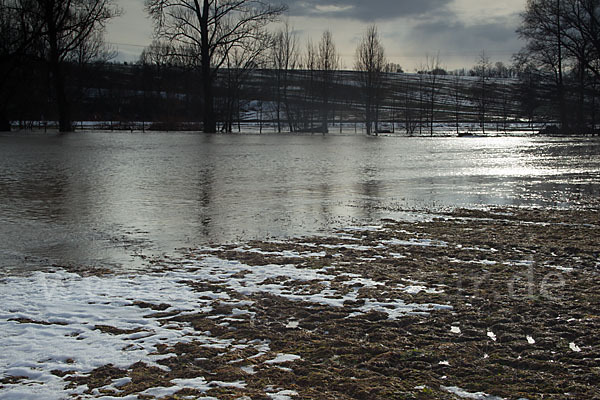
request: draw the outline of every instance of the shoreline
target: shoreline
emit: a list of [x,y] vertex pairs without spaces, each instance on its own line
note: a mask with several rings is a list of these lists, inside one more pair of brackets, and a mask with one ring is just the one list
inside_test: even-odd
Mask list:
[[[600,219],[596,210],[563,210],[520,208],[494,208],[487,210],[456,210],[425,221],[381,221],[381,225],[345,228],[332,235],[273,241],[256,241],[183,251],[179,256],[148,260],[147,274],[112,274],[107,271],[75,271],[39,272],[30,277],[10,277],[0,281],[7,300],[0,311],[0,325],[9,334],[4,345],[11,350],[1,360],[0,394],[24,393],[77,398],[169,398],[189,396],[225,399],[246,398],[375,399],[404,398],[427,399],[477,398],[592,398],[599,395],[597,359],[600,355],[600,295],[596,294],[600,278]],[[103,342],[105,357],[84,350]],[[32,353],[28,342],[35,338],[47,340]],[[14,296],[28,298],[23,306]]]

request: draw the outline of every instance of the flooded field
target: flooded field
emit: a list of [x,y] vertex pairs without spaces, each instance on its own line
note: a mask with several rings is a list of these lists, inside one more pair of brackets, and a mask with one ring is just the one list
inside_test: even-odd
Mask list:
[[150,258],[144,273],[113,274],[101,269],[71,268],[1,279],[0,328],[5,334],[0,360],[0,398],[139,399],[355,399],[590,399],[598,397],[600,330],[598,285],[600,222],[597,211],[545,211],[502,208],[488,211],[459,210],[418,222],[381,221],[381,225],[348,227],[330,235],[201,247],[169,257]]
[[4,334],[0,354],[0,398],[57,399],[319,399],[536,399],[597,398],[600,375],[599,255],[600,142],[591,140],[508,138],[439,139],[296,136],[230,136],[171,133],[137,134],[91,132],[64,136],[14,135],[0,137],[0,268],[0,331]]
[[456,207],[479,207],[493,205],[576,207],[596,203],[600,195],[600,140],[510,138],[420,138],[313,136],[232,136],[177,133],[133,133],[87,132],[63,136],[14,134],[0,136],[0,268],[5,271],[9,269],[37,269],[55,264],[131,268],[141,265],[140,257],[172,252],[175,248],[196,246],[212,242],[221,243],[325,233],[350,224],[376,224],[383,217],[410,217],[410,210],[443,210]]

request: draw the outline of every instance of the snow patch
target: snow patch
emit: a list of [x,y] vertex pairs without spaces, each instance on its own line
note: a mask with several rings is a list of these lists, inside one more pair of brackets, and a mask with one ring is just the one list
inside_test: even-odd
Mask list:
[[301,357],[297,355],[279,353],[276,357],[277,358],[270,360],[264,362],[267,364],[279,364],[288,362],[292,362],[297,360],[301,360]]
[[569,347],[572,351],[577,352],[581,352],[581,348],[578,346],[573,342],[572,341],[569,345]]
[[268,397],[274,400],[292,400],[292,397],[297,396],[299,396],[298,392],[291,390],[282,390],[276,393],[267,393]]
[[490,395],[483,392],[469,392],[458,387],[454,386],[450,387],[446,386],[441,386],[441,389],[461,398],[479,400],[504,400],[503,398],[495,396]]

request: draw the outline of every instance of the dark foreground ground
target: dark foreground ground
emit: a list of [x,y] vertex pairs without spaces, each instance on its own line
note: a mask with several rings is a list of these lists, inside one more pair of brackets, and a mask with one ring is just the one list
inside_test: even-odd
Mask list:
[[[151,260],[154,270],[170,271],[192,260],[237,260],[243,267],[227,279],[191,280],[184,282],[199,293],[227,293],[228,303],[210,297],[211,311],[183,315],[169,309],[170,304],[137,304],[156,311],[151,317],[169,323],[186,323],[198,330],[232,343],[269,343],[263,352],[256,346],[214,348],[200,342],[158,345],[155,352],[170,355],[158,363],[168,367],[168,371],[139,362],[126,369],[104,366],[83,377],[56,371],[72,386],[88,385],[88,395],[120,378],[129,377],[118,393],[104,393],[117,397],[137,394],[149,388],[171,386],[173,380],[201,377],[214,382],[239,382],[235,385],[217,384],[207,390],[183,389],[165,398],[272,399],[497,399],[600,399],[600,216],[596,210],[577,211],[500,209],[487,211],[460,210],[446,215],[431,215],[427,222],[382,221],[382,226],[351,229],[326,237],[301,238],[279,242],[256,242],[191,251],[177,259]],[[254,270],[268,266],[269,276],[260,282],[249,283]],[[278,268],[294,266],[299,278],[278,273]],[[121,334],[119,327],[96,327],[114,335]],[[327,275],[327,279],[306,278],[307,271]]]

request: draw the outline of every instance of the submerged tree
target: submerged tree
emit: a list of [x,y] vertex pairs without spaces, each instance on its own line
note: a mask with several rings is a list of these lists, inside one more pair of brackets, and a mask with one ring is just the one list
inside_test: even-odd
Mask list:
[[340,57],[337,51],[330,31],[325,31],[322,36],[316,52],[316,67],[318,71],[322,104],[321,111],[321,130],[323,134],[328,133],[328,125],[330,109],[330,103],[337,72],[340,65]]
[[264,66],[264,57],[265,44],[269,43],[268,38],[266,37],[262,39],[249,42],[245,46],[235,48],[227,54],[226,62],[224,64],[224,70],[220,77],[225,95],[221,103],[224,106],[219,110],[223,121],[221,131],[226,132],[232,132],[234,119],[240,122],[241,99],[241,92],[250,75],[251,70]]
[[40,21],[32,18],[31,10],[34,4],[31,0],[0,0],[0,131],[7,131],[11,129],[8,113],[13,103],[13,99],[19,90],[16,86],[18,79],[14,76],[20,66],[27,63],[27,58],[31,58],[34,48],[38,41],[41,31]]
[[278,133],[282,131],[281,117],[282,111],[285,111],[290,132],[294,131],[297,125],[293,113],[288,94],[288,88],[290,84],[291,76],[291,71],[297,69],[300,63],[300,58],[298,46],[298,38],[287,22],[274,36],[270,57],[270,63],[274,79],[276,116]]
[[482,133],[485,134],[487,111],[488,113],[488,105],[490,97],[490,92],[489,81],[491,65],[489,58],[484,51],[482,51],[474,68],[474,72],[479,78],[478,86],[476,90],[480,125],[482,129]]
[[564,74],[565,64],[562,11],[562,0],[528,0],[525,12],[522,15],[522,23],[517,31],[520,37],[526,40],[527,44],[523,52],[527,54],[530,59],[542,69],[553,72],[556,88],[556,94],[561,125],[564,129],[567,125],[564,82]]
[[365,105],[365,119],[367,135],[371,135],[374,125],[374,131],[376,135],[378,131],[379,113],[384,73],[386,62],[384,49],[380,41],[376,26],[372,25],[367,30],[357,47],[356,54],[355,68],[360,73],[359,77],[363,90]]
[[439,51],[437,55],[432,57],[426,56],[426,64],[423,72],[426,76],[429,84],[429,120],[430,136],[433,136],[435,115],[435,108],[436,96],[439,89],[438,86],[438,76],[445,74],[445,70],[441,68]]
[[[570,124],[569,115],[574,114],[577,118],[576,127],[582,131],[586,122],[585,110],[586,106],[586,94],[592,96],[591,103],[595,102],[594,82],[600,75],[600,0],[528,0],[518,32],[521,38],[527,41],[526,47],[521,51],[538,69],[554,74],[555,92],[561,127],[565,130]],[[570,90],[577,93],[577,105],[575,113],[570,113],[568,105],[573,102],[569,98]],[[569,78],[576,80],[577,87],[569,87]],[[590,118],[594,119],[592,107]]]
[[203,119],[205,132],[217,132],[217,120],[214,105],[214,86],[218,72],[227,62],[231,53],[236,49],[248,48],[248,42],[264,39],[264,28],[286,9],[284,5],[274,5],[265,0],[150,0],[146,0],[146,8],[155,22],[155,28],[157,35],[171,42],[177,42],[199,49],[200,65],[202,78],[204,101]]
[[[66,89],[67,74],[65,70],[65,64],[88,46],[102,39],[98,32],[103,32],[108,21],[116,16],[121,15],[113,0],[34,0],[29,11],[35,20],[40,22],[40,36],[43,46],[42,55],[48,65],[52,80],[59,119],[59,131],[64,132],[73,131],[69,101]],[[96,43],[93,48],[98,48]]]

